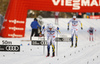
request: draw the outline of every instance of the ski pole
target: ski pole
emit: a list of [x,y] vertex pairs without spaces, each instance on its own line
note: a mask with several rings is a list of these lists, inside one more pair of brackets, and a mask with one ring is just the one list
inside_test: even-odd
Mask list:
[[95,42],[96,40],[96,31],[95,33]]
[[87,36],[88,42],[90,38],[90,34],[88,32],[88,38]]
[[43,38],[44,36],[43,41],[44,39],[43,44],[43,55],[45,55],[45,32],[44,28],[41,30],[44,30],[44,33]]
[[57,37],[56,48],[56,56],[58,56],[58,30],[57,32]]
[[44,38],[43,47],[43,55],[45,55],[45,36],[44,34]]

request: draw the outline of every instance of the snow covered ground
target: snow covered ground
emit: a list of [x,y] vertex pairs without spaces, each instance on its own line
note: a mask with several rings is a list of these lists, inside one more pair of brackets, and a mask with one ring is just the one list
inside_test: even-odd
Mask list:
[[[0,64],[100,64],[100,38],[99,40],[100,36],[100,19],[96,20],[97,19],[79,19],[82,21],[83,25],[83,29],[82,31],[79,25],[78,37],[79,35],[78,47],[76,48],[70,48],[70,44],[72,43],[68,42],[59,42],[58,51],[58,56],[57,56],[53,58],[51,56],[47,58],[46,57],[47,47],[45,47],[45,55],[43,55],[43,46],[38,45],[28,45],[29,42],[31,44],[31,42],[27,41],[23,41],[23,42],[20,40],[28,40],[30,39],[31,29],[30,25],[33,19],[29,18],[27,20],[26,26],[26,30],[25,37],[23,38],[10,38],[10,40],[15,40],[15,41],[19,40],[20,44],[24,44],[21,47],[21,51],[19,52],[0,52]],[[71,30],[67,31],[67,22],[71,19],[64,18],[60,18],[59,21],[59,25],[54,25],[60,27],[61,33],[62,34],[70,34]],[[88,35],[87,31],[90,26],[92,26],[98,31],[94,33],[94,41],[92,42],[88,41],[89,37],[89,33]],[[53,18],[45,18],[44,20],[43,18],[44,24],[45,25],[49,24],[47,23],[52,23],[54,24],[55,19]],[[52,55],[52,48],[51,49],[51,54],[49,55]],[[0,41],[2,41],[2,38],[0,38]],[[8,38],[4,38],[5,41]],[[71,28],[71,23],[70,25],[70,30]]]

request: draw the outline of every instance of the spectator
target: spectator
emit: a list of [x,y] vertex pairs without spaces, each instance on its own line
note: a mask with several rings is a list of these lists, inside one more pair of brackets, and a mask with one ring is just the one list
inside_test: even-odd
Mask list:
[[38,33],[38,27],[42,27],[38,24],[37,20],[38,21],[35,17],[34,20],[31,24],[31,25],[32,30],[30,39],[31,41],[31,37],[34,35],[32,34],[36,34],[33,36],[39,36]]

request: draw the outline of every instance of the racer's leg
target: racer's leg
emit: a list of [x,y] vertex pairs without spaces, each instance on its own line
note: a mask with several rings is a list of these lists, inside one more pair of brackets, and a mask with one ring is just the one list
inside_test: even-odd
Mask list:
[[92,37],[92,41],[94,41],[93,34],[90,36]]
[[91,41],[91,33],[89,36],[89,41]]
[[53,35],[52,38],[52,52],[53,52],[52,56],[55,56],[55,35]]
[[78,29],[75,30],[75,34],[76,40],[75,47],[77,47],[78,37]]
[[48,34],[47,39],[47,56],[51,55],[50,54],[50,42],[51,38]]
[[71,47],[73,47],[73,41],[74,33],[74,29],[71,29],[71,36],[72,34],[71,41]]

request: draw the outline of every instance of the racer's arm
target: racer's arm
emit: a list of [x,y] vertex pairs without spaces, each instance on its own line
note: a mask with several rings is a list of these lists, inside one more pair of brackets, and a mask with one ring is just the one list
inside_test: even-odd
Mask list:
[[83,30],[83,25],[80,20],[78,20],[81,25],[81,29]]
[[95,33],[96,31],[96,29],[94,28]]
[[68,23],[68,27],[67,30],[69,30],[69,25],[72,20],[71,19]]
[[45,26],[43,26],[42,31],[42,35],[43,37],[46,30]]
[[58,26],[56,30],[59,35],[61,32],[59,29],[60,28]]

